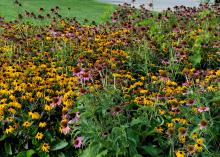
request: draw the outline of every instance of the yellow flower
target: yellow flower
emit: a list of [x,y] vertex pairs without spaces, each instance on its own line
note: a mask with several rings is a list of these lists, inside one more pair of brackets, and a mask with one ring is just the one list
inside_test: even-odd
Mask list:
[[197,144],[198,144],[202,145],[204,141],[201,137],[200,139],[198,139],[196,140]]
[[159,113],[160,115],[164,115],[165,114],[165,110],[159,109]]
[[45,152],[49,152],[50,147],[48,143],[43,143],[41,146],[41,150]]
[[33,119],[39,119],[40,118],[40,114],[37,112],[28,112],[28,115]]
[[12,122],[14,121],[14,117],[10,117],[12,116],[8,117],[7,116],[6,120]]
[[153,76],[151,78],[153,81],[157,81],[158,80],[157,76]]
[[176,157],[185,157],[185,155],[184,151],[183,151],[177,150],[179,151],[176,151],[175,155],[176,153]]
[[195,133],[195,132],[190,136],[194,139],[197,139],[198,137],[198,133]]
[[167,123],[168,128],[175,126],[174,125],[174,123]]
[[36,139],[41,140],[42,139],[44,135],[40,132],[38,132],[35,137]]
[[42,128],[46,127],[47,123],[45,122],[40,122],[39,125],[40,128]]
[[183,118],[182,118],[178,121],[183,124],[187,124],[187,120]]
[[186,141],[186,137],[184,136],[179,136],[179,139],[180,143],[184,144]]
[[31,123],[27,121],[26,120],[23,124],[23,126],[27,128],[31,126]]
[[178,105],[179,103],[177,99],[171,99],[173,100],[168,100],[168,103],[172,105]]
[[213,86],[215,85],[211,85],[207,87],[207,90],[211,92],[213,92],[217,91],[217,87]]
[[22,106],[21,104],[15,101],[14,101],[10,103],[10,105],[16,108],[20,109]]
[[163,133],[163,128],[161,127],[156,127],[155,130],[157,133]]
[[49,111],[53,108],[49,105],[45,105],[44,108],[45,111]]
[[201,152],[203,148],[202,149],[202,145],[197,143],[196,145],[195,143],[195,147],[197,152]]
[[16,110],[14,108],[10,108],[7,110],[13,114],[17,113],[16,112]]
[[36,95],[37,98],[41,98],[45,95],[41,92],[37,92]]
[[15,129],[11,126],[10,125],[8,129],[7,127],[5,131],[6,133],[7,134],[12,133]]
[[217,76],[220,76],[220,69],[215,72]]
[[181,127],[179,128],[178,129],[179,135],[185,136],[187,132],[187,129],[185,127]]
[[146,94],[150,91],[146,90],[142,90],[144,89],[140,90],[140,93],[142,94]]
[[115,73],[113,73],[112,76],[115,77],[121,77],[121,74]]
[[46,36],[46,40],[49,41],[52,39],[50,36]]
[[198,29],[199,34],[200,33],[204,31],[203,29]]
[[167,133],[170,137],[171,136],[173,135],[175,131],[173,127],[171,127],[167,129]]
[[142,76],[141,79],[143,82],[145,79],[145,77]]

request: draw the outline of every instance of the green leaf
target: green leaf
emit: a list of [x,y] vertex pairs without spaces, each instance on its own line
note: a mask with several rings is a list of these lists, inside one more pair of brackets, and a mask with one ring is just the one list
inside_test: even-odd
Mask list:
[[107,156],[108,150],[105,150],[103,151],[96,156],[97,157],[103,157]]
[[65,157],[65,154],[62,152],[61,151],[58,155],[58,157]]
[[39,151],[38,156],[43,157],[50,157],[50,155],[44,152],[40,152]]
[[211,100],[210,102],[220,102],[220,96],[217,96],[212,99]]
[[136,119],[133,119],[131,122],[131,126],[142,124],[146,123],[141,119],[139,118]]
[[32,149],[28,150],[26,152],[26,157],[32,157],[33,154],[35,154],[35,151]]
[[90,148],[85,149],[82,153],[82,155],[81,153],[79,157],[93,157],[91,156],[91,152]]
[[9,155],[12,155],[12,151],[11,146],[9,143],[5,143],[4,145],[6,153]]
[[155,157],[159,157],[159,152],[160,154],[161,150],[157,149],[158,148],[153,145],[146,145],[148,146],[143,146],[142,148],[145,152],[146,153],[150,155]]
[[68,144],[69,143],[65,141],[67,140],[64,140],[62,141],[54,146],[53,146],[51,150],[54,151],[59,150],[65,148]]
[[7,136],[5,133],[0,139],[0,141],[3,141]]
[[136,154],[132,157],[142,157],[142,155],[138,154]]
[[27,152],[23,151],[18,154],[17,155],[16,157],[26,157],[26,153]]
[[31,150],[23,151],[16,155],[18,156],[15,157],[32,157],[32,155],[36,153],[35,152],[33,149],[29,149]]
[[195,53],[194,55],[190,57],[190,60],[194,66],[195,66],[201,62],[202,58],[200,53]]

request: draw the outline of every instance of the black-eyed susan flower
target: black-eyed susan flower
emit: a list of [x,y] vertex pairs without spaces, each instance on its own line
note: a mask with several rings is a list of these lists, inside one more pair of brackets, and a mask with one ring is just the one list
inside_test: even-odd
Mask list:
[[164,129],[161,127],[156,127],[154,130],[158,133],[163,133]]
[[196,144],[197,143],[201,145],[203,144],[204,140],[205,139],[200,138],[196,140]]
[[203,148],[201,144],[197,143],[196,142],[195,147],[197,152],[202,152]]
[[40,148],[41,148],[41,150],[45,152],[49,152],[50,148],[50,147],[49,143],[43,143]]
[[11,133],[15,130],[14,127],[10,126],[7,128],[6,127],[5,133],[7,134]]
[[186,141],[186,136],[180,135],[178,138],[180,143],[184,144]]
[[194,134],[193,132],[191,136],[192,138],[193,139],[197,139],[198,137],[198,133],[194,132]]
[[27,128],[31,126],[31,123],[29,121],[25,121],[22,125],[23,127]]
[[170,122],[172,123],[166,123],[167,127],[170,128],[174,126],[174,123]]
[[179,150],[175,152],[176,157],[185,157],[185,153],[186,152],[182,151]]
[[28,115],[33,119],[40,119],[40,114],[37,112],[28,112]]
[[49,111],[53,108],[49,105],[45,105],[44,108],[45,111]]
[[178,132],[180,136],[186,136],[187,132],[187,129],[184,127],[180,127],[179,129],[178,127]]
[[43,128],[47,126],[47,123],[45,122],[40,122],[39,125],[40,128]]
[[174,128],[172,127],[171,127],[167,129],[167,134],[170,136],[172,136],[175,132]]
[[36,139],[41,140],[43,138],[44,134],[40,132],[37,132],[37,134],[35,136]]

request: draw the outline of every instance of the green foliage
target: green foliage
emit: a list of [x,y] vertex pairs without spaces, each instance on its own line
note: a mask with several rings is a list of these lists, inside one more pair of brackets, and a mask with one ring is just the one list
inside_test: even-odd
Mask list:
[[31,149],[29,150],[20,152],[16,157],[32,157],[33,154],[35,154],[35,151]]
[[[155,150],[150,141],[144,144],[141,144],[141,139],[152,137],[155,123],[159,122],[151,122],[150,118],[155,117],[157,120],[157,114],[150,108],[145,107],[141,107],[137,110],[131,113],[130,106],[125,106],[127,100],[122,97],[121,92],[112,88],[108,88],[104,90],[93,94],[88,94],[83,96],[78,99],[78,106],[80,113],[80,119],[78,128],[73,128],[76,135],[80,134],[80,135],[84,137],[84,143],[87,148],[82,152],[81,157],[90,156],[107,156],[111,157],[118,156],[141,156],[138,151],[143,151],[147,154],[153,156],[158,155],[162,152]],[[143,145],[148,144],[146,147]]]
[[54,147],[50,150],[55,151],[60,150],[66,147],[67,145],[68,147],[68,142],[65,141],[67,140],[64,140],[60,142],[53,146]]

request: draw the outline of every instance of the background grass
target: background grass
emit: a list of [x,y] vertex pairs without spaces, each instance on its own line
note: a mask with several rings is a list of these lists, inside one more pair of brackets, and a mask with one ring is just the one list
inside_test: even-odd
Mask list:
[[[2,16],[6,18],[6,20],[12,20],[16,19],[19,13],[24,13],[25,9],[26,10],[39,14],[39,8],[42,8],[41,7],[45,9],[45,13],[50,11],[50,9],[56,6],[59,6],[60,10],[60,14],[64,17],[75,17],[80,21],[84,21],[82,20],[87,19],[90,21],[102,22],[106,20],[110,15],[112,13],[116,6],[108,4],[101,3],[96,1],[97,0],[20,0],[22,7],[18,7],[14,4],[14,0],[0,0],[0,16]],[[67,9],[70,8],[70,10]]]

